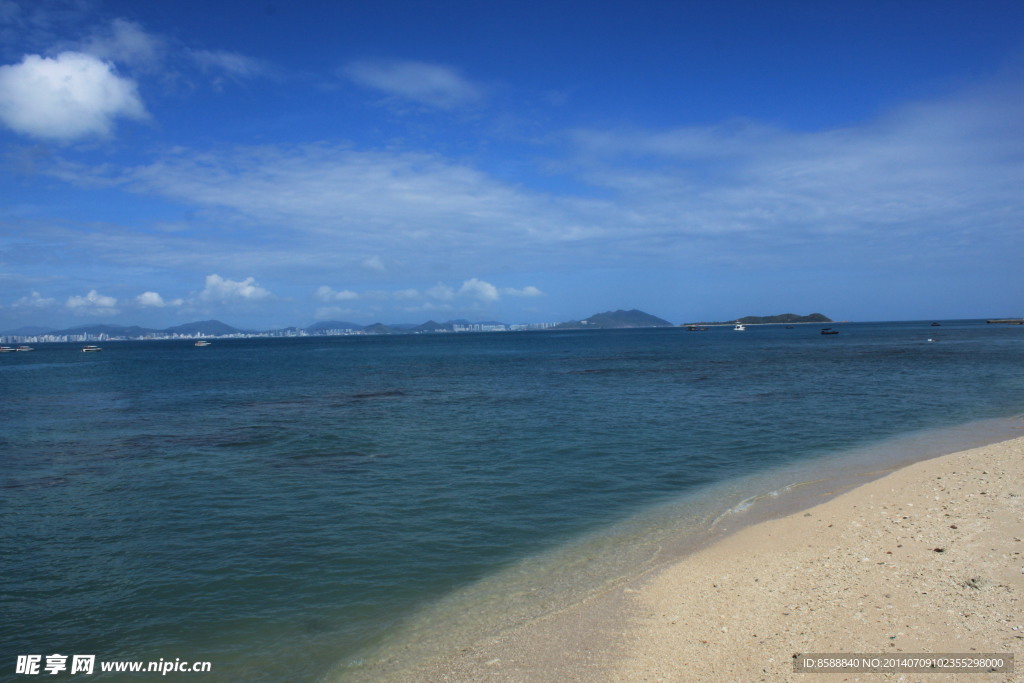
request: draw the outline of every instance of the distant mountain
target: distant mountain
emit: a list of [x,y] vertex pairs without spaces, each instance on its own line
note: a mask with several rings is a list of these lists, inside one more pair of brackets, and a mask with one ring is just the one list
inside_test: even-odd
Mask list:
[[453,331],[453,325],[451,322],[445,323],[439,323],[433,320],[430,320],[412,329],[414,332],[421,333],[444,332],[449,332]]
[[586,319],[578,321],[571,321],[559,324],[556,328],[561,329],[616,329],[662,327],[673,327],[672,323],[660,318],[636,309],[626,311],[620,310],[595,314]]
[[820,313],[813,313],[805,316],[789,313],[770,316],[748,316],[738,319],[738,322],[745,324],[773,324],[816,323],[832,323],[834,321]]
[[187,323],[168,328],[161,331],[169,334],[218,336],[242,333],[246,331],[231,326],[216,320]]
[[364,325],[343,321],[319,321],[305,328],[305,331],[310,334],[320,334],[330,330],[351,330],[356,331],[364,329]]
[[77,335],[105,335],[113,337],[143,337],[158,333],[159,330],[144,328],[137,326],[126,326],[103,324],[90,325],[82,326],[49,332],[47,334],[72,336]]

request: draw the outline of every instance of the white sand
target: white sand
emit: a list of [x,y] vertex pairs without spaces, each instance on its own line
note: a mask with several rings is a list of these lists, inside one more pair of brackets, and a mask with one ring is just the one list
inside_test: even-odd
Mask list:
[[[638,611],[623,635],[626,652],[608,671],[608,680],[881,680],[881,674],[794,674],[791,655],[810,652],[919,653],[1015,652],[1018,672],[1024,664],[1024,438],[913,464],[803,513],[750,527],[660,573],[636,595]],[[1020,673],[974,675],[971,680],[1024,680]],[[956,677],[933,674],[905,674],[903,679],[937,681]]]
[[[703,550],[574,607],[472,645],[402,674],[400,680],[449,681],[738,681],[926,680],[1024,681],[1024,437],[913,464],[803,512],[748,527]],[[1015,653],[1017,674],[800,674],[793,671],[793,654],[815,652],[860,653]]]

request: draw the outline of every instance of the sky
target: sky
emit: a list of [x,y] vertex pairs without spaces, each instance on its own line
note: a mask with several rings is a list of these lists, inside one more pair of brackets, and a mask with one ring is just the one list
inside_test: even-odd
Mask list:
[[840,321],[1024,316],[1024,4],[1016,0],[915,1],[478,0],[270,1],[0,0],[0,332],[31,326],[58,328],[100,323],[162,327],[212,318],[240,327],[264,329],[335,320],[363,324],[444,321],[560,322],[608,310],[638,308],[676,323],[784,313],[822,313]]

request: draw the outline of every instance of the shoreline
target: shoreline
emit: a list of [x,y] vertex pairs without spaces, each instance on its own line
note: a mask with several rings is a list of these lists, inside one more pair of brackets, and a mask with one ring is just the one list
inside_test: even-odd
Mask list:
[[[381,680],[505,681],[586,680],[674,681],[719,679],[779,681],[796,679],[791,656],[801,652],[921,653],[1014,652],[1018,673],[1024,665],[1024,491],[1024,437],[1018,438],[914,462],[801,510],[741,527],[682,557],[672,559],[571,606],[402,671],[400,677]],[[904,674],[815,674],[833,680],[908,680]],[[1023,680],[1012,674],[990,674],[985,680]],[[954,680],[957,674],[929,674],[927,680]]]

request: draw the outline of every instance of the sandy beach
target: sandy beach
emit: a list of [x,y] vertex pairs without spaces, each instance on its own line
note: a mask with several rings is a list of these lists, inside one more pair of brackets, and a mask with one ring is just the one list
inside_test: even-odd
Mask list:
[[[404,676],[407,680],[496,681],[600,680],[613,681],[965,680],[1010,681],[1024,678],[1024,437],[912,464],[802,512],[749,526],[681,560],[624,583],[588,601],[444,657]],[[794,673],[793,656],[800,653],[1015,653],[1017,673],[958,674]]]

